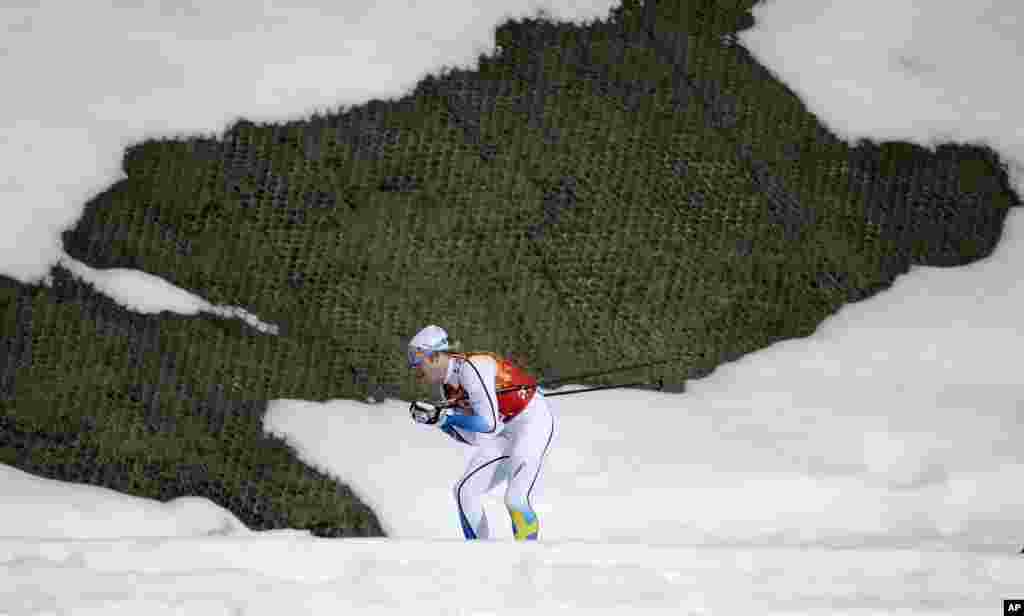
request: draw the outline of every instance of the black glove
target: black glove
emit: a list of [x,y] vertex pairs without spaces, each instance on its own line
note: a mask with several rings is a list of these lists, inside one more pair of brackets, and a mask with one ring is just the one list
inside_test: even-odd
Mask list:
[[420,401],[414,401],[410,407],[410,413],[414,421],[422,424],[433,425],[438,423],[442,416],[447,417],[447,413],[443,412],[448,410],[432,403]]

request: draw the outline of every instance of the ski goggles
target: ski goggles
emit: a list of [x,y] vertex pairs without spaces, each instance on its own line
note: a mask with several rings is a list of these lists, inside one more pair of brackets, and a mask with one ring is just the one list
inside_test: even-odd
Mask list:
[[427,359],[433,356],[434,352],[430,349],[410,348],[408,351],[408,365],[410,369],[417,367],[423,363]]

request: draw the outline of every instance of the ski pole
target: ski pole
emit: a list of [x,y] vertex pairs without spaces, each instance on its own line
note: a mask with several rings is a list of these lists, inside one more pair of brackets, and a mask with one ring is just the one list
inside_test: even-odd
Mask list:
[[620,367],[610,370],[601,371],[561,378],[551,379],[539,385],[547,385],[577,381],[589,378],[608,375],[631,370],[646,368],[674,361],[692,356],[687,353],[675,357],[658,359],[658,360],[646,363]]
[[[656,386],[654,391],[661,391],[664,387],[663,379],[661,377],[656,383],[646,382],[604,386],[600,386],[570,391],[549,393],[544,393],[545,397],[576,394],[593,391],[621,388]],[[543,386],[542,382],[535,385],[524,385],[500,389],[495,392],[499,394],[534,388],[541,389]],[[458,402],[457,400],[448,400],[439,405],[442,408],[450,408],[456,406]]]
[[[544,393],[545,397],[568,395],[592,391],[620,388],[636,387],[655,386],[656,391],[662,390],[664,386],[663,379],[659,379],[656,383],[646,382],[616,385],[600,386],[570,391],[549,393]],[[533,388],[541,389],[544,384],[540,383],[532,386],[525,385],[502,389],[497,391],[497,394]]]

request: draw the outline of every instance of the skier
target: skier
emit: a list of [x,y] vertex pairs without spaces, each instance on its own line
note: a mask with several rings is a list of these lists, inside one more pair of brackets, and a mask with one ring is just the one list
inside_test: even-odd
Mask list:
[[[487,518],[482,505],[482,496],[504,481],[508,482],[504,500],[510,514],[515,540],[537,540],[539,532],[539,519],[529,500],[554,434],[555,422],[546,400],[536,385],[536,380],[503,358],[488,352],[461,353],[450,350],[446,330],[432,324],[418,332],[408,345],[409,369],[416,369],[418,382],[439,385],[444,399],[457,401],[459,410],[419,401],[413,402],[409,410],[415,422],[436,426],[456,440],[476,448],[463,474],[454,485],[454,495],[464,536],[468,539],[488,539],[490,535]],[[497,395],[495,390],[520,385],[530,387]]]

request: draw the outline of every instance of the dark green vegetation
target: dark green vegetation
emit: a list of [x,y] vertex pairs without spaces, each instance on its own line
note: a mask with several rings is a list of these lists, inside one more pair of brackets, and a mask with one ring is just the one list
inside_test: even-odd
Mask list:
[[827,133],[796,97],[725,36],[750,26],[750,3],[625,3],[610,22],[580,27],[533,21],[506,23],[497,32],[498,53],[474,71],[444,71],[398,102],[376,102],[301,122],[275,125],[235,124],[222,138],[150,141],[131,147],[123,158],[127,177],[89,203],[79,224],[63,236],[68,254],[95,267],[141,268],[218,304],[238,305],[281,328],[279,336],[262,334],[238,320],[130,313],[57,269],[53,288],[0,283],[4,353],[0,381],[0,461],[46,476],[102,485],[152,499],[199,494],[229,508],[252,528],[303,527],[325,536],[380,535],[378,520],[346,488],[295,460],[284,444],[263,434],[261,422],[268,398],[362,398],[389,390],[392,398],[422,397],[404,368],[403,340],[427,323],[440,323],[470,348],[518,354],[535,374],[565,376],[642,365],[591,381],[602,384],[661,377],[678,386],[731,360],[785,338],[804,337],[843,305],[881,292],[912,265],[956,266],[984,258],[997,244],[1008,209],[1020,204],[995,153],[985,148],[948,145],[931,152],[901,142],[850,148]]

